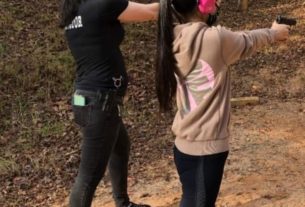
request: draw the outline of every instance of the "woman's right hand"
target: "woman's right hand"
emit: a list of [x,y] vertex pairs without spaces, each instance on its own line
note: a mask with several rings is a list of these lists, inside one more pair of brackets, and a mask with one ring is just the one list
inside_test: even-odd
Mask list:
[[278,24],[275,20],[272,25],[271,29],[275,31],[275,40],[278,41],[283,41],[287,40],[289,36],[289,32],[290,26],[285,24]]

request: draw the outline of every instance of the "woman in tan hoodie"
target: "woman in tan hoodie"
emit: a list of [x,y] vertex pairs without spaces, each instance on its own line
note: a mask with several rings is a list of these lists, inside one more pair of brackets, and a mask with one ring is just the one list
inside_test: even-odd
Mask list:
[[[174,159],[182,186],[183,195],[181,200],[180,207],[214,207],[222,179],[224,166],[229,150],[230,91],[230,71],[228,66],[243,58],[251,55],[258,49],[277,41],[282,41],[288,39],[289,26],[278,24],[274,22],[271,28],[260,29],[248,31],[233,32],[221,26],[212,26],[217,17],[217,6],[215,0],[162,0],[160,3],[157,58],[156,77],[156,88],[161,111],[170,111],[173,97],[176,96],[177,106],[177,111],[172,128],[175,135]],[[173,27],[173,13],[181,23]]]

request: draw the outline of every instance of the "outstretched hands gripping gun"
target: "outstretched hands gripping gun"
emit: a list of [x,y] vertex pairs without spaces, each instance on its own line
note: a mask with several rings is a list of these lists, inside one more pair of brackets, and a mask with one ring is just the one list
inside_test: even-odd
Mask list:
[[289,31],[292,25],[296,25],[296,19],[289,18],[281,16],[277,16],[277,17],[273,24],[272,25],[271,30],[272,28],[275,32],[274,33],[274,37],[275,41],[284,41],[288,39],[289,35]]
[[290,18],[284,17],[279,15],[278,17],[277,15],[276,22],[279,24],[285,24],[291,26],[293,26],[297,24],[297,23],[296,19],[292,18]]

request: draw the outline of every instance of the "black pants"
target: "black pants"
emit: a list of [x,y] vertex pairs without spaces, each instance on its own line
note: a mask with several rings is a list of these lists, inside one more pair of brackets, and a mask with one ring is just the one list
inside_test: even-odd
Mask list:
[[183,195],[180,203],[180,207],[215,207],[215,203],[217,198],[221,183],[225,162],[229,152],[225,152],[217,154],[201,156],[193,156],[185,154],[181,152],[175,147],[174,150],[174,158],[175,162],[182,186]]
[[113,196],[117,207],[121,207],[129,202],[129,198],[127,194],[127,181],[128,161],[130,146],[129,138],[119,113],[120,113],[119,107],[121,99],[111,92],[93,92],[78,90],[74,93],[84,96],[86,100],[86,106],[78,106],[72,105],[76,123],[81,126],[83,135],[83,141],[81,151],[81,160],[78,174],[70,196],[70,207],[87,207],[91,206],[92,199],[97,186],[104,175],[107,166],[108,164],[113,190]]

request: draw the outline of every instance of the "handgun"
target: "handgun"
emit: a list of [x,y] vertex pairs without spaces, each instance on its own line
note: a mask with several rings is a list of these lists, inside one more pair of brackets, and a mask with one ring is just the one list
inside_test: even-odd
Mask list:
[[292,18],[290,18],[284,17],[279,15],[278,17],[277,15],[276,22],[279,24],[284,24],[292,26],[296,25],[297,23],[296,19]]

